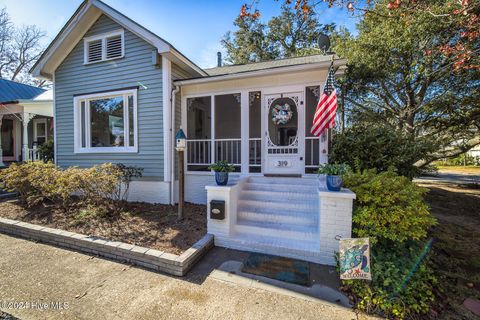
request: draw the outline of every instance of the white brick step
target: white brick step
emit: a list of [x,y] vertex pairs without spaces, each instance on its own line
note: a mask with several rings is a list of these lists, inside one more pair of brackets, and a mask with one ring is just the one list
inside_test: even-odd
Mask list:
[[316,194],[318,197],[318,185],[312,186],[313,185],[279,184],[259,183],[249,182],[244,184],[244,190],[272,191],[277,192],[300,192]]
[[274,236],[280,238],[301,241],[314,241],[319,238],[318,228],[314,226],[305,226],[288,224],[245,220],[238,219],[234,229],[238,233],[248,234],[262,236]]
[[320,247],[319,240],[317,239],[310,241],[294,241],[273,236],[254,236],[250,234],[238,233],[231,238],[225,246],[235,249],[256,252],[305,260],[319,263],[321,260]]
[[253,183],[274,184],[301,185],[318,186],[318,179],[314,178],[288,177],[273,177],[251,176],[253,177],[249,177],[248,182]]
[[274,210],[267,208],[259,208],[246,206],[244,207],[238,207],[238,218],[244,220],[256,221],[265,222],[275,222],[289,224],[311,226],[318,226],[318,213],[313,212],[302,212],[298,213],[290,211],[280,210]]
[[314,193],[310,193],[306,192],[307,193],[288,191],[290,192],[284,191],[275,191],[253,190],[243,190],[240,195],[240,199],[247,200],[271,201],[288,202],[292,200],[314,201],[318,201],[318,194]]
[[238,202],[238,206],[247,206],[259,208],[266,208],[279,209],[288,211],[299,212],[312,212],[316,210],[318,211],[318,201],[293,200],[286,201],[266,200],[255,200],[240,199]]

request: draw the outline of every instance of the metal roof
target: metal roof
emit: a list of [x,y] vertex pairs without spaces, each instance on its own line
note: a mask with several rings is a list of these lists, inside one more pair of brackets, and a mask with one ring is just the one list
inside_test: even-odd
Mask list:
[[0,103],[11,102],[21,100],[26,100],[33,99],[46,91],[44,89],[4,79],[0,79]]
[[262,70],[276,68],[281,67],[298,65],[316,63],[328,61],[332,60],[332,57],[339,60],[339,56],[329,55],[309,55],[311,56],[306,56],[290,58],[274,60],[270,61],[235,65],[230,65],[219,67],[212,68],[203,70],[211,76],[214,76],[230,74]]

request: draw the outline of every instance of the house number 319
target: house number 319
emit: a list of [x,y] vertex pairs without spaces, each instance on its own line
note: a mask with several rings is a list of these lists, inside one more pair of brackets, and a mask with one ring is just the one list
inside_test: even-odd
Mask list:
[[280,161],[277,161],[277,167],[287,167],[288,165],[288,161],[284,160]]

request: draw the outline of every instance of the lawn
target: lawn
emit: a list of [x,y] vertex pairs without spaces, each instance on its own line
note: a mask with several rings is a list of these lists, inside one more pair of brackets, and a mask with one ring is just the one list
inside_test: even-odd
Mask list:
[[187,203],[184,209],[184,219],[178,221],[176,206],[140,203],[130,203],[126,205],[126,209],[119,213],[103,213],[93,208],[85,207],[81,201],[70,207],[68,211],[51,204],[44,202],[36,206],[28,207],[18,200],[5,200],[0,203],[0,217],[26,222],[88,235],[102,237],[108,239],[160,250],[175,254],[180,254],[189,248],[206,234],[206,206]]
[[438,224],[432,231],[430,235],[434,240],[433,252],[431,256],[439,280],[436,292],[436,302],[433,313],[438,315],[440,319],[475,319],[474,315],[461,306],[466,298],[473,298],[480,299],[480,190],[468,189],[457,185],[435,184],[422,184],[430,190],[425,198],[431,207],[431,212],[438,220]]
[[452,173],[474,174],[480,174],[480,166],[439,166],[441,165],[437,166],[439,172]]

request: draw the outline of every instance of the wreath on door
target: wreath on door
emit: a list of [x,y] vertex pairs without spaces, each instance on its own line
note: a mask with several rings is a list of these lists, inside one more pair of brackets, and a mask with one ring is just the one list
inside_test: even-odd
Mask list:
[[282,105],[278,104],[273,107],[271,112],[272,114],[272,122],[276,125],[282,125],[286,124],[290,121],[293,116],[293,111],[292,113],[291,106],[287,103],[286,103]]

